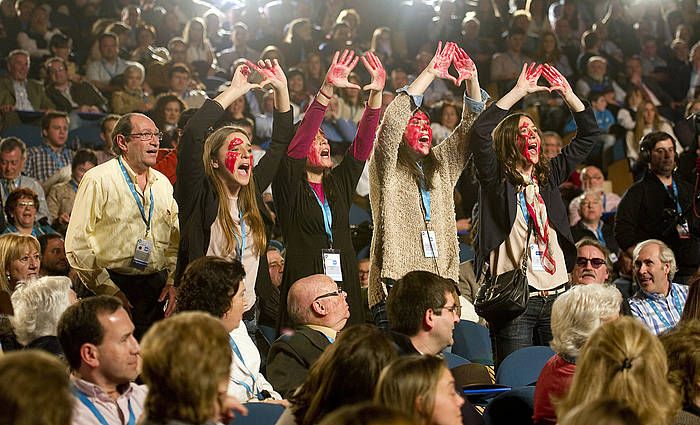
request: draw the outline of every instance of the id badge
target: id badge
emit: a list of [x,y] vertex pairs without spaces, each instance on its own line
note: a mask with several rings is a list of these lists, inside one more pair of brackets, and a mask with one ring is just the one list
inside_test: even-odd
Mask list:
[[343,282],[340,250],[331,249],[327,249],[322,251],[322,258],[324,270],[324,274],[328,276],[337,282]]
[[682,222],[684,223],[680,223],[676,225],[676,229],[678,233],[680,239],[689,239],[690,235],[688,223],[687,221]]
[[530,244],[530,255],[533,271],[543,271],[545,270],[542,263],[542,256],[543,252],[539,248],[537,244]]
[[421,231],[422,244],[425,258],[438,258],[438,252],[436,239],[435,232],[431,230],[432,231]]
[[610,255],[609,257],[612,263],[616,263],[617,262],[619,258],[618,257],[615,253],[610,253]]
[[135,268],[140,270],[144,270],[148,265],[153,248],[152,241],[145,239],[137,239],[136,245],[134,254],[131,265]]

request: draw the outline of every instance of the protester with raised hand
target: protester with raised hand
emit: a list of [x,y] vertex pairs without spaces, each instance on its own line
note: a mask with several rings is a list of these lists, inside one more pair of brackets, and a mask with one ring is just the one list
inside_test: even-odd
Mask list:
[[[454,187],[466,164],[469,155],[467,135],[479,113],[483,110],[488,94],[480,89],[476,67],[465,51],[449,41],[444,47],[439,43],[436,55],[410,86],[399,89],[399,94],[387,108],[377,139],[377,146],[369,165],[370,191],[374,225],[369,288],[369,300],[375,323],[381,327],[387,328],[385,298],[393,283],[410,271],[423,270],[459,281],[459,258],[453,196]],[[462,121],[442,143],[432,146],[432,132],[428,115],[421,109],[422,95],[435,78],[447,79],[459,86],[466,80]],[[460,76],[455,77],[447,71],[453,64]]]
[[273,191],[283,234],[287,243],[285,267],[281,289],[280,304],[281,326],[289,325],[286,310],[287,293],[292,283],[301,278],[315,274],[326,274],[336,281],[347,294],[347,300],[350,307],[350,323],[364,323],[364,317],[357,265],[349,225],[349,211],[355,189],[365,164],[371,153],[381,107],[381,95],[386,79],[386,74],[380,60],[370,51],[361,59],[371,78],[371,82],[362,88],[370,93],[355,139],[338,166],[334,170],[328,142],[319,129],[335,88],[360,87],[348,81],[348,76],[359,60],[352,51],[345,50],[342,55],[337,51],[321,88],[308,109],[288,149],[287,154],[273,183]]
[[[480,115],[475,122],[470,142],[480,186],[479,231],[476,240],[476,264],[477,277],[483,272],[496,276],[519,267],[524,250],[528,249],[530,254],[527,269],[530,297],[525,312],[515,319],[489,324],[495,339],[494,350],[497,364],[513,351],[531,345],[548,345],[552,337],[550,322],[551,307],[558,294],[563,293],[568,285],[567,271],[572,269],[577,254],[568,223],[566,208],[558,188],[584,158],[599,139],[600,132],[590,105],[586,105],[575,95],[568,82],[555,68],[547,64],[539,65],[524,65],[515,87]],[[556,91],[561,95],[573,114],[578,129],[575,137],[558,156],[550,159],[541,154],[541,133],[530,116],[522,113],[509,114],[509,110],[526,95],[543,90]],[[543,75],[551,87],[538,86],[538,80]],[[528,223],[531,219],[532,230],[528,240]]]
[[[182,236],[179,248],[176,278],[178,284],[186,265],[205,254],[240,260],[246,269],[246,313],[243,319],[253,319],[257,293],[263,300],[273,292],[267,266],[266,247],[274,221],[264,206],[262,193],[272,181],[293,134],[292,114],[285,75],[277,61],[266,60],[238,67],[228,87],[213,100],[207,100],[185,127],[179,150],[177,175],[178,181],[175,196],[182,211],[181,220]],[[272,143],[267,153],[254,169],[250,137],[245,130],[234,126],[225,126],[210,133],[210,128],[222,116],[229,105],[249,91],[268,84],[273,87],[275,107],[273,125]],[[248,78],[254,69],[265,78],[260,84],[249,83]]]

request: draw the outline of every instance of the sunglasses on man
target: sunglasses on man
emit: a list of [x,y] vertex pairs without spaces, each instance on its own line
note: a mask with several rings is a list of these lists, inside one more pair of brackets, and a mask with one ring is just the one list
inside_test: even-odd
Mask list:
[[607,262],[603,259],[599,258],[593,258],[589,259],[584,257],[577,257],[576,262],[576,264],[580,267],[585,267],[590,261],[591,266],[595,269],[599,268]]

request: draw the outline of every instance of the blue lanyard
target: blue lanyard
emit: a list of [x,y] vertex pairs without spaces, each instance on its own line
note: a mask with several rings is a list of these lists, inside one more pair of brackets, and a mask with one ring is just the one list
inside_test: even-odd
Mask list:
[[[668,321],[661,313],[655,303],[654,299],[647,299],[650,305],[654,312],[657,316],[662,322],[667,330],[673,326]],[[680,301],[679,301],[678,296],[674,291],[673,285],[670,283],[670,293],[673,304],[676,311],[681,314],[683,309],[680,305]]]
[[606,246],[606,244],[605,240],[603,236],[602,229],[602,222],[599,221],[596,231],[596,236],[599,242],[604,246]]
[[70,185],[74,192],[77,192],[78,188],[78,183],[71,179],[69,182]]
[[[92,413],[96,418],[98,422],[102,425],[110,425],[91,400],[87,396],[86,394],[76,388],[73,388],[73,392],[79,399]],[[128,425],[135,425],[135,416],[131,406],[131,400],[129,400],[128,403],[129,416]]]
[[518,202],[526,223],[529,223],[529,214],[526,206],[526,202],[524,197],[524,193],[522,191],[518,193]]
[[326,196],[324,196],[323,204],[313,188],[312,187],[312,191],[318,203],[321,208],[323,214],[324,224],[325,231],[332,246],[333,241],[332,228],[332,213]]
[[423,209],[425,222],[427,223],[431,221],[431,195],[429,191],[425,188],[422,183],[419,187],[420,188],[421,198]]
[[245,222],[243,218],[243,212],[239,210],[239,219],[241,235],[240,245],[236,245],[236,253],[238,257],[239,261],[242,261],[243,254],[246,248],[246,227]]
[[120,157],[118,161],[120,168],[128,186],[131,191],[134,198],[141,214],[143,220],[146,225],[146,237],[148,234],[150,229],[151,219],[153,214],[154,204],[154,200],[152,188],[150,191],[150,198],[149,215],[146,219],[145,210],[143,205],[132,181],[128,174],[126,169],[123,164]]
[[672,181],[672,194],[670,191],[669,193],[673,198],[676,204],[676,210],[678,214],[682,214],[683,213],[682,208],[680,204],[679,197],[679,193],[678,189],[677,184],[673,178]]
[[[42,145],[44,150],[50,155],[54,163],[57,167],[57,168],[61,168],[68,164],[63,153],[62,153],[60,157],[55,151],[45,144],[43,145]],[[62,152],[65,152],[64,148]]]
[[603,212],[606,212],[606,195],[604,191],[602,194],[602,200]]
[[244,387],[248,394],[255,395],[258,400],[263,400],[264,398],[260,391],[253,391],[256,386],[256,380],[254,374],[250,370],[245,364],[243,357],[233,338],[229,334],[229,343],[234,353],[240,361],[244,369],[251,378],[253,382],[253,389],[245,382],[231,379],[236,383]]

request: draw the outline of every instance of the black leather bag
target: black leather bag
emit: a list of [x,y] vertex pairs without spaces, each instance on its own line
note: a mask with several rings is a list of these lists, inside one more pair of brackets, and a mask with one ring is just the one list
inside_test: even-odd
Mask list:
[[484,265],[479,281],[480,286],[474,302],[476,313],[492,324],[500,324],[515,319],[525,311],[529,297],[529,293],[527,277],[527,267],[529,256],[529,249],[528,244],[533,224],[529,221],[524,253],[521,258],[520,267],[497,276],[492,276],[488,264]]

